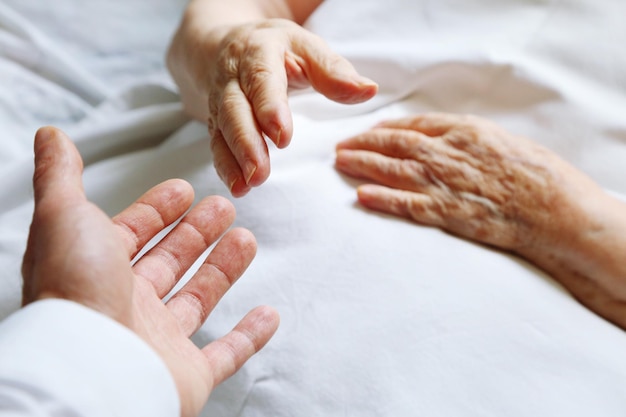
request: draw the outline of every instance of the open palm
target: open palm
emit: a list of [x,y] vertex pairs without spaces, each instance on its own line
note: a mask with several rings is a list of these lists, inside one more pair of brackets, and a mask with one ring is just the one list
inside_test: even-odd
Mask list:
[[[77,302],[109,316],[132,330],[155,350],[169,367],[179,392],[183,416],[197,415],[214,387],[230,376],[267,342],[278,326],[278,314],[270,307],[258,307],[245,316],[230,333],[202,348],[196,347],[189,338],[203,323],[222,296],[241,275],[252,260],[256,251],[256,241],[249,231],[239,228],[229,230],[236,212],[228,200],[216,196],[205,198],[187,213],[194,199],[192,187],[182,180],[170,180],[151,189],[123,212],[111,219],[96,206],[86,200],[82,185],[82,162],[76,148],[63,133],[53,128],[42,128],[37,135],[35,145],[35,211],[23,264],[24,289],[23,304],[46,298],[61,298]],[[219,240],[210,254],[188,283],[165,304],[162,300],[203,252]],[[151,239],[184,214],[183,218],[172,231],[132,266],[130,262]]]

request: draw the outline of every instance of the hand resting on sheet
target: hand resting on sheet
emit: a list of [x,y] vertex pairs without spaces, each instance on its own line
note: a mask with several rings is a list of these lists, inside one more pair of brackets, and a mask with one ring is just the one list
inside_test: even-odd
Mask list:
[[322,1],[256,0],[223,1],[219,0],[195,0],[190,2],[180,26],[171,43],[167,58],[168,68],[178,86],[185,109],[195,118],[208,123],[216,170],[234,196],[243,196],[254,186],[258,186],[269,177],[270,167],[266,136],[279,148],[287,147],[291,139],[293,127],[287,96],[289,89],[300,89],[310,86],[330,99],[343,103],[356,103],[367,100],[376,94],[377,86],[374,82],[359,75],[348,61],[331,51],[323,39],[299,26]]
[[[151,189],[120,214],[111,219],[86,199],[82,184],[82,162],[77,150],[64,134],[53,128],[41,128],[36,135],[34,184],[35,207],[28,243],[23,262],[23,305],[47,298],[61,298],[79,303],[108,316],[129,328],[152,347],[167,365],[178,388],[183,416],[197,415],[214,387],[231,375],[270,339],[278,325],[278,314],[270,307],[259,307],[248,313],[230,333],[199,350],[189,338],[205,320],[218,301],[248,266],[256,253],[256,241],[249,231],[239,228],[228,230],[236,215],[231,203],[220,197],[207,197],[189,211],[170,233],[131,267],[130,261],[151,238],[186,212],[193,203],[193,188],[183,180],[170,180]],[[199,270],[185,286],[165,304],[161,300],[205,249],[220,239]]]
[[581,302],[597,314],[626,329],[626,204],[608,194],[587,176],[547,149],[525,138],[513,135],[494,124],[478,117],[447,114],[427,114],[381,123],[370,130],[339,143],[337,147],[336,167],[343,173],[375,182],[358,187],[358,200],[366,207],[411,219],[422,224],[436,226],[459,236],[497,247],[521,256],[549,273]]

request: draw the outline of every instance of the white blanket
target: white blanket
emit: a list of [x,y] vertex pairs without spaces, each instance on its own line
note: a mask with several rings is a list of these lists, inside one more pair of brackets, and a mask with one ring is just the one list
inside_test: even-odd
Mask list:
[[[566,0],[385,0],[327,0],[306,24],[356,65],[361,72],[380,83],[380,95],[357,107],[334,104],[310,91],[291,97],[295,131],[291,146],[284,150],[272,149],[272,174],[266,184],[234,202],[238,212],[237,225],[249,228],[258,238],[258,257],[195,337],[203,344],[229,330],[244,313],[257,304],[271,304],[281,312],[282,326],[267,348],[212,394],[203,416],[623,416],[626,412],[626,334],[585,309],[542,272],[518,258],[406,221],[364,210],[355,203],[355,181],[342,176],[333,167],[335,143],[384,119],[430,110],[479,114],[551,148],[617,195],[626,195],[626,54],[624,50],[626,3],[620,1]],[[181,0],[81,1],[4,0],[0,5],[0,124],[3,134],[0,162],[0,316],[5,316],[19,306],[19,269],[32,209],[30,186],[32,137],[39,124],[57,124],[73,136],[86,160],[85,183],[89,197],[113,215],[151,186],[173,176],[192,182],[199,196],[228,193],[214,172],[205,125],[190,121],[182,114],[173,85],[163,66],[163,54],[186,1]]]

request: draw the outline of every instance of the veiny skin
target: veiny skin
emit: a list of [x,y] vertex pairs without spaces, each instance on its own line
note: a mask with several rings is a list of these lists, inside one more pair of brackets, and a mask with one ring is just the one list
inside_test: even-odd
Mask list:
[[621,326],[626,326],[626,313],[622,300],[626,299],[626,263],[622,260],[626,247],[626,205],[607,194],[587,176],[547,149],[525,138],[514,135],[486,120],[475,116],[433,113],[380,123],[370,130],[337,144],[336,167],[345,174],[373,181],[358,188],[358,199],[365,207],[411,219],[419,223],[441,228],[459,236],[510,251],[546,270],[584,304],[599,314]]

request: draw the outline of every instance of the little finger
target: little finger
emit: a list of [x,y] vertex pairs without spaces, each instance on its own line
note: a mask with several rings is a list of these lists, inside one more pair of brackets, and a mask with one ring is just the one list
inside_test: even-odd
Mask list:
[[235,327],[231,332],[201,349],[207,359],[209,367],[212,371],[212,387],[216,386],[235,373],[241,366],[264,346],[274,334],[278,327],[280,320],[278,314],[272,307],[260,306],[249,312]]

